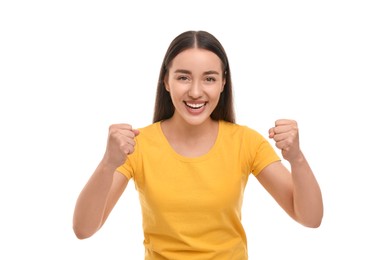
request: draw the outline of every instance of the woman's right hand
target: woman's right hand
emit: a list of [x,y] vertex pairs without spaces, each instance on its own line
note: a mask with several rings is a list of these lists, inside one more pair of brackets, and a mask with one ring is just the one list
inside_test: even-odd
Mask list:
[[127,185],[127,179],[120,173],[116,174],[115,170],[125,162],[128,154],[134,153],[134,147],[136,143],[134,139],[139,133],[139,130],[133,129],[131,125],[127,124],[114,124],[109,127],[109,132],[106,149],[103,158],[83,189],[80,194],[76,203],[73,220],[73,228],[75,233],[78,238],[83,239],[92,236],[102,226]]
[[111,167],[115,169],[120,166],[125,162],[128,155],[134,152],[135,147],[136,143],[134,139],[139,133],[139,130],[133,129],[131,125],[127,124],[114,124],[109,127],[109,132],[105,154],[104,153],[103,161],[106,165]]

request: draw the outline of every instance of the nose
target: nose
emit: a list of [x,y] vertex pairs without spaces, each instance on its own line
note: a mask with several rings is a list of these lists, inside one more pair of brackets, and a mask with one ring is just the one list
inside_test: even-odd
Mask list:
[[191,85],[188,91],[189,98],[190,97],[194,99],[197,99],[203,96],[203,91],[201,83],[197,81],[194,81]]

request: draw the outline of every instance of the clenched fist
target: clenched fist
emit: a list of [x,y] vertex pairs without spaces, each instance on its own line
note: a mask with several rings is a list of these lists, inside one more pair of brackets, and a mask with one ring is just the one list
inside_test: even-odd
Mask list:
[[280,119],[275,122],[275,126],[269,129],[269,138],[273,138],[276,143],[276,147],[280,149],[282,153],[283,158],[290,162],[299,157],[301,153],[299,142],[299,136],[297,122],[293,120],[285,119]]
[[116,168],[120,166],[125,162],[128,155],[134,152],[135,147],[136,143],[134,139],[139,133],[139,130],[133,129],[131,125],[127,124],[114,124],[109,127],[109,131],[106,149],[103,160],[104,160],[106,164]]

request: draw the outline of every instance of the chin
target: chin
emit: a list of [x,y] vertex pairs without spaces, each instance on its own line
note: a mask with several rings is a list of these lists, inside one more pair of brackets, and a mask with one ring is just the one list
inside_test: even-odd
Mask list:
[[209,117],[205,117],[207,118],[195,118],[187,119],[185,120],[187,124],[195,126],[198,126],[203,124],[207,122],[212,119]]
[[191,116],[185,115],[187,116],[181,117],[183,119],[180,119],[186,123],[186,124],[194,126],[199,126],[210,121],[211,119],[210,115],[201,115],[195,116],[189,115]]

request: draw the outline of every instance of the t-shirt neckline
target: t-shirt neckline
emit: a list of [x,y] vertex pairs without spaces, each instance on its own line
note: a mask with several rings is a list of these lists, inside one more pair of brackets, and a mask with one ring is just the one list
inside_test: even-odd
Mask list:
[[222,122],[220,119],[218,122],[218,131],[216,139],[212,147],[205,154],[195,157],[190,157],[184,156],[176,152],[171,145],[162,130],[161,125],[161,121],[157,122],[158,133],[161,137],[165,146],[166,146],[168,151],[175,157],[180,160],[186,162],[197,162],[201,161],[206,160],[212,156],[215,152],[216,151],[219,144],[219,141],[223,132]]

